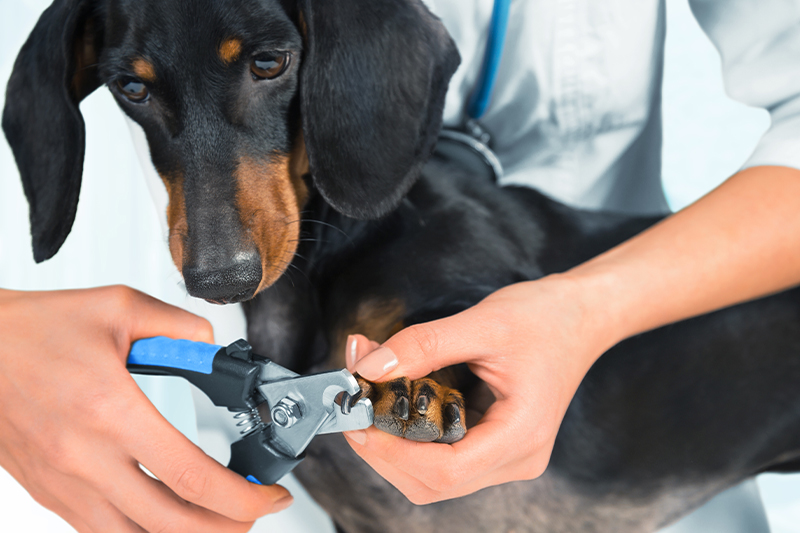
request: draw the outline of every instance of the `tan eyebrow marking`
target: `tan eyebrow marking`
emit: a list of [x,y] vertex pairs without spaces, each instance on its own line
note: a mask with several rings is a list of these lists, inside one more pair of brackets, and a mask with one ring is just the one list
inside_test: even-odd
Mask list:
[[299,26],[304,42],[306,42],[308,33],[307,25],[304,14],[302,11],[299,12],[298,21]]
[[138,58],[133,61],[132,65],[134,73],[141,79],[145,81],[152,82],[156,81],[156,75],[154,66],[148,61],[142,58]]
[[230,38],[224,41],[223,41],[219,48],[218,53],[224,63],[228,64],[236,60],[240,55],[242,47],[242,43],[240,39],[236,38]]

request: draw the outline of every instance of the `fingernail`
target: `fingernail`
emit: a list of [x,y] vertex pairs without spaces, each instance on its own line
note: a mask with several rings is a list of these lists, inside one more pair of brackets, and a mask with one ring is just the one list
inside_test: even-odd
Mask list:
[[352,370],[356,363],[357,356],[358,340],[356,336],[352,335],[348,335],[347,341],[346,356],[347,359],[346,364],[347,368]]
[[293,496],[286,496],[275,502],[275,503],[271,512],[276,513],[286,509],[293,503]]
[[348,438],[360,445],[364,445],[367,440],[367,433],[363,430],[355,430],[351,431],[345,432]]
[[357,362],[355,366],[355,371],[367,380],[376,380],[384,376],[398,365],[398,359],[391,349],[384,347],[380,347]]

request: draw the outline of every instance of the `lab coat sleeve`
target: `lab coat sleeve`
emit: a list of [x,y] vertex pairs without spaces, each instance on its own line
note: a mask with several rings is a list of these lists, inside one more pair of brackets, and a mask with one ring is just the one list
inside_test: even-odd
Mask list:
[[723,73],[726,90],[730,97],[747,105],[764,108],[770,113],[771,125],[759,142],[743,168],[765,165],[785,166],[800,169],[800,0],[689,0],[694,15],[721,55]]

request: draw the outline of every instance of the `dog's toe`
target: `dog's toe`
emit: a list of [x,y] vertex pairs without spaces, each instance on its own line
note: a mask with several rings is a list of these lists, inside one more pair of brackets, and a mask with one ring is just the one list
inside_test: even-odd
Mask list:
[[454,402],[446,405],[445,410],[444,432],[437,442],[449,443],[453,443],[462,439],[466,433],[465,416],[463,403]]

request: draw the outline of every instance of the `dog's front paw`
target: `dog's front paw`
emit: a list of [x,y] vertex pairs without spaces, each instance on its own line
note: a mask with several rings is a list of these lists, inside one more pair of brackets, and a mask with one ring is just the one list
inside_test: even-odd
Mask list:
[[460,392],[442,385],[430,378],[424,378],[412,381],[405,377],[383,383],[369,382],[357,376],[362,392],[360,396],[370,398],[374,409],[374,426],[383,431],[414,441],[452,443],[462,439],[466,433],[464,400]]

